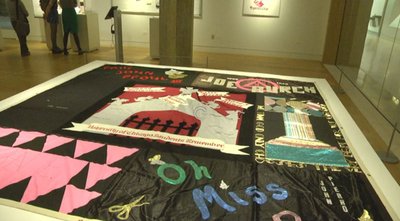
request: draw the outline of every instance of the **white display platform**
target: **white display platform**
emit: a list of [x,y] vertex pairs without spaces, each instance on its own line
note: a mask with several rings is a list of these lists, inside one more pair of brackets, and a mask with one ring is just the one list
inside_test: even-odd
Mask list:
[[[78,14],[78,34],[80,41],[82,50],[86,52],[88,52],[96,50],[100,48],[99,26],[98,19],[98,14],[93,12],[88,11],[84,14]],[[71,35],[69,41],[70,41],[74,50],[78,50],[77,49],[75,42],[72,37]]]
[[159,54],[159,43],[160,45],[159,38],[159,19],[158,17],[154,17],[149,19],[149,29],[150,37],[149,41],[150,45],[150,57],[153,59],[159,59],[160,55]]
[[[341,130],[341,131],[360,166],[362,168],[368,179],[382,201],[393,220],[400,220],[400,187],[383,164],[369,143],[336,95],[333,90],[325,79],[283,76],[279,75],[255,73],[207,69],[149,65],[134,64],[135,66],[152,67],[160,68],[164,67],[203,72],[209,72],[221,74],[227,74],[254,77],[275,78],[308,82],[313,82],[324,99],[330,111]],[[0,102],[0,111],[4,110],[40,93],[54,87],[75,77],[106,64],[124,64],[122,63],[99,61],[95,61],[43,83]],[[28,212],[23,210],[16,212],[12,207],[18,206],[20,208],[42,214],[48,215],[49,217],[41,216],[37,220],[46,221],[54,221],[55,219],[50,217],[56,217],[65,220],[88,220],[86,219],[79,219],[75,217],[14,202],[8,205],[9,201],[0,199],[0,204],[9,206],[0,206],[0,220],[23,220],[35,220],[30,218],[26,219]]]

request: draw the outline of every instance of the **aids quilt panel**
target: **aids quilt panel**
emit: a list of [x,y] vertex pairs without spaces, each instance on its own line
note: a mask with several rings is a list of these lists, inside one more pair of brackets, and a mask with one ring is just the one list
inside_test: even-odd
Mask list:
[[103,220],[322,220],[392,220],[352,155],[333,117],[314,83],[273,78],[251,77],[174,69],[111,64],[99,67],[0,112],[0,198],[6,199],[72,215]]

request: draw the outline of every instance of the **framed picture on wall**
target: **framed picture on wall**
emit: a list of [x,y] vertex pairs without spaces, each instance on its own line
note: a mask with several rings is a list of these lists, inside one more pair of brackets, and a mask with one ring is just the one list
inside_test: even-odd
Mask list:
[[256,16],[275,17],[279,17],[280,13],[280,10],[281,0],[243,0],[243,15],[252,16]]
[[[148,15],[159,15],[160,0],[112,0],[112,5],[114,6],[118,6],[118,8],[122,11],[128,12],[132,12],[133,14]],[[199,18],[197,17],[201,17],[202,11],[202,0],[194,0],[194,17]]]

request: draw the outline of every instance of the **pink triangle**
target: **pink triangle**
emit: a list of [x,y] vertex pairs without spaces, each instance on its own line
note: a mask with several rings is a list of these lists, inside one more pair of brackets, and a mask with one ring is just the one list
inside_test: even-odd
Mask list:
[[45,152],[49,150],[53,149],[69,142],[73,141],[74,139],[63,137],[55,135],[48,135],[46,139],[46,141],[42,150],[42,152]]
[[38,152],[35,157],[37,159],[33,166],[39,161],[44,166],[38,170],[33,174],[22,198],[21,202],[26,203],[36,199],[39,196],[44,195],[54,190],[67,185],[71,178],[81,171],[88,163],[88,162],[67,157],[44,153]]
[[0,166],[1,170],[0,175],[0,189],[12,184],[18,182],[31,176],[37,172],[46,168],[46,162],[43,160],[41,158],[40,152],[39,152],[17,148],[11,148],[0,146]]
[[18,132],[19,130],[11,128],[0,128],[0,137],[4,137],[15,132]]
[[107,160],[106,162],[107,164],[111,164],[124,158],[125,157],[129,156],[138,151],[138,149],[136,148],[126,148],[112,145],[108,145],[107,148]]
[[[13,151],[14,149],[9,147],[0,145],[0,166],[1,170],[3,170],[9,168],[14,168],[13,162],[15,162],[16,161],[12,154],[14,153]],[[1,172],[0,175],[1,177]],[[1,183],[1,179],[0,181]]]
[[99,197],[101,194],[97,192],[79,189],[72,185],[66,185],[66,186],[62,202],[59,211],[65,213],[71,213],[74,209],[79,208],[85,205],[93,199]]
[[27,142],[31,141],[36,138],[45,136],[45,134],[38,132],[30,131],[32,132],[26,131],[21,131],[18,137],[12,147],[20,145]]
[[97,149],[103,146],[104,146],[104,144],[87,141],[77,140],[77,142],[74,157],[75,158],[92,151]]
[[95,185],[99,180],[103,180],[120,171],[122,170],[120,168],[110,167],[106,165],[98,164],[94,163],[90,163],[89,166],[89,168],[87,178],[85,189],[88,189]]

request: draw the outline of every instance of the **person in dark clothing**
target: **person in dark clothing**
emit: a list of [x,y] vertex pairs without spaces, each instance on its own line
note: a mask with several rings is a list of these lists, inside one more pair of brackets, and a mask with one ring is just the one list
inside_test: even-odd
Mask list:
[[59,20],[58,15],[57,6],[58,8],[57,0],[40,0],[40,6],[44,13],[44,19],[49,23],[50,27],[51,36],[52,52],[53,54],[57,54],[62,53],[62,51],[57,45],[57,28]]
[[83,54],[83,52],[80,45],[80,41],[78,35],[78,20],[75,8],[77,5],[77,1],[75,0],[60,0],[60,5],[62,9],[62,19],[64,31],[63,41],[64,47],[64,55],[69,55],[67,47],[69,34],[70,32],[73,36],[75,42],[78,49],[78,53],[79,55]]
[[[29,14],[21,0],[8,0],[7,4],[8,8],[9,15],[11,22],[12,25],[17,35],[20,45],[20,50],[21,56],[29,56],[30,52],[27,45],[27,34],[28,36],[30,30],[29,27],[29,23],[27,18]],[[17,22],[20,22],[18,21],[24,22],[27,24],[23,29],[17,28]]]

